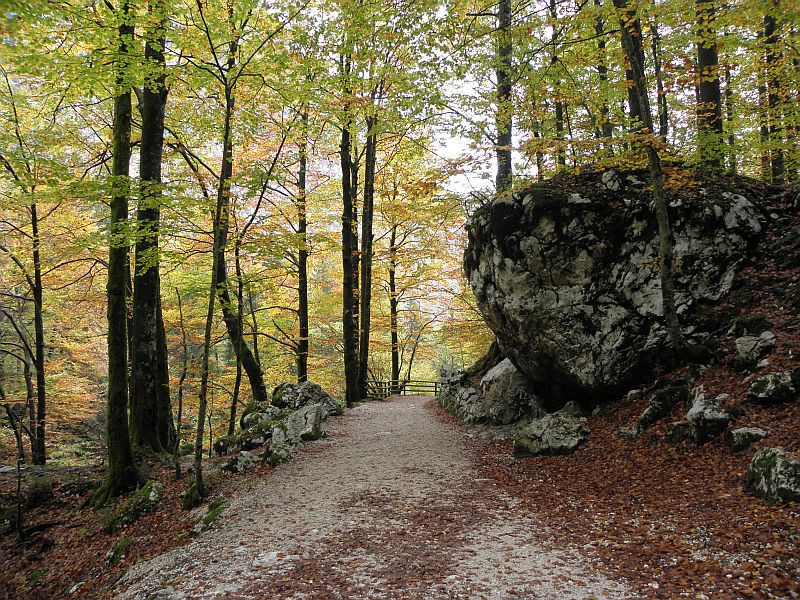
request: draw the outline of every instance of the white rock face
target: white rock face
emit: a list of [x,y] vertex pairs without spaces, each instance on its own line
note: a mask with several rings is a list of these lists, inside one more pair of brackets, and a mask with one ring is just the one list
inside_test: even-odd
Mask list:
[[[666,337],[657,254],[658,238],[650,193],[638,183],[640,178],[613,170],[600,174],[578,176],[537,185],[477,209],[466,225],[469,241],[464,260],[465,271],[482,313],[498,339],[501,350],[532,381],[553,382],[585,394],[619,394],[640,382],[664,353]],[[716,302],[730,290],[737,271],[757,239],[762,228],[754,205],[741,194],[700,188],[693,197],[684,190],[668,192],[670,201],[681,199],[671,211],[677,269],[677,309],[688,323],[698,302]]]

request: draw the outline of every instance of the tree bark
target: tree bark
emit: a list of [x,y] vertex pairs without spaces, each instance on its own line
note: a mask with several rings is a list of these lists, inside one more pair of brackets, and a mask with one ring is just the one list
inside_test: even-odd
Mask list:
[[513,120],[512,97],[513,87],[511,74],[513,46],[510,29],[511,25],[511,0],[499,0],[497,14],[497,61],[496,76],[497,80],[496,97],[497,106],[496,120],[497,136],[496,159],[497,164],[496,179],[496,195],[500,196],[510,193],[513,184],[512,163],[512,134]]
[[127,323],[127,302],[128,242],[127,228],[129,184],[131,112],[131,92],[123,57],[129,53],[134,31],[131,19],[128,0],[123,0],[120,7],[119,44],[113,124],[113,155],[112,174],[114,178],[111,202],[111,218],[109,226],[109,258],[107,288],[108,304],[108,380],[107,403],[107,478],[105,484],[92,496],[92,503],[96,506],[105,504],[109,498],[118,496],[136,487],[141,481],[141,476],[134,462],[129,435],[127,409],[128,396]]
[[391,383],[391,394],[399,393],[400,365],[399,336],[398,333],[398,297],[396,284],[397,256],[397,225],[393,225],[391,231],[389,253],[389,291],[390,313],[391,360],[392,364]]
[[[161,169],[164,134],[164,119],[167,95],[164,52],[165,38],[165,24],[162,20],[153,30],[147,32],[144,54],[148,67],[154,71],[146,78],[141,100],[140,195],[137,213],[137,236],[133,277],[133,312],[131,333],[130,424],[131,441],[135,446],[160,454],[171,448],[170,430],[171,412],[169,403],[168,382],[163,380],[168,373],[166,350],[160,300],[159,239],[161,192]],[[166,384],[166,393],[160,388]],[[166,407],[159,406],[166,400]]]
[[713,0],[697,0],[696,8],[697,16],[697,58],[699,85],[699,100],[697,105],[698,151],[701,164],[712,169],[721,169],[723,156],[723,131],[718,56],[716,45],[715,14]]
[[358,382],[359,398],[366,399],[367,394],[367,379],[369,355],[369,341],[371,322],[372,259],[374,196],[374,190],[377,154],[377,121],[375,117],[370,117],[366,119],[367,127],[367,140],[365,154],[365,171],[361,226],[361,256],[360,265],[361,271],[360,312],[359,370]]
[[[613,127],[610,118],[610,112],[608,100],[608,68],[606,58],[605,24],[602,16],[597,16],[595,23],[595,32],[598,37],[597,48],[598,46],[598,61],[596,68],[600,82],[600,90],[602,98],[600,112],[600,134],[604,138],[603,145],[606,151],[610,154],[613,152],[613,146],[611,142],[613,135]],[[594,0],[595,6],[601,7],[601,0]]]
[[[785,168],[784,153],[782,135],[783,131],[782,122],[783,117],[781,109],[782,101],[782,88],[780,58],[780,53],[776,48],[779,40],[776,18],[772,13],[764,16],[765,58],[767,81],[768,120],[769,126],[770,174],[773,183],[780,183],[784,181]],[[771,0],[772,6],[777,7],[778,0]]]
[[34,272],[32,293],[34,301],[34,331],[35,355],[34,364],[36,372],[36,433],[35,437],[36,447],[32,455],[32,462],[40,466],[46,463],[45,431],[46,427],[46,394],[44,330],[43,315],[43,290],[40,251],[39,223],[37,213],[37,207],[34,202],[30,207],[33,243],[33,264]]
[[[351,155],[350,129],[352,121],[349,111],[349,99],[345,99],[345,115],[343,120],[340,147],[341,178],[342,186],[342,254],[343,276],[342,284],[343,300],[342,304],[343,314],[343,344],[345,383],[345,403],[350,408],[358,401],[358,358],[356,348],[356,329],[354,319],[354,260],[356,253],[353,234],[354,204],[352,181],[353,173]],[[345,82],[344,93],[349,96],[350,57],[342,57],[342,76]]]
[[298,193],[297,206],[298,232],[298,306],[299,336],[296,351],[297,379],[299,384],[308,380],[309,333],[308,278],[307,264],[308,260],[307,219],[307,192],[306,187],[307,165],[308,114],[305,110],[302,115],[302,128],[299,152]]
[[[659,156],[653,140],[645,140],[645,150],[647,154],[656,213],[659,237],[660,275],[664,317],[669,337],[676,355],[685,350],[686,344],[679,322],[675,302],[673,248],[673,239],[664,191],[664,178]],[[652,116],[650,108],[643,60],[641,28],[640,22],[635,12],[628,7],[627,0],[614,0],[614,5],[620,13],[620,25],[623,48],[630,63],[634,77],[633,81],[645,135],[654,135]]]
[[664,88],[662,72],[661,43],[661,39],[657,23],[651,24],[651,33],[653,37],[652,44],[652,48],[654,68],[657,90],[657,100],[659,127],[659,135],[663,141],[666,141],[668,133],[668,111],[667,96]]

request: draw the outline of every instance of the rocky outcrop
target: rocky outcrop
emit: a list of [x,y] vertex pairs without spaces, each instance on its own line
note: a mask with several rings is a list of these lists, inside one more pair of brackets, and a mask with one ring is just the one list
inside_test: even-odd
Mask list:
[[726,444],[732,451],[737,452],[745,449],[755,442],[764,438],[768,432],[762,429],[753,427],[744,427],[727,431],[725,437]]
[[800,502],[800,457],[793,455],[779,448],[766,447],[758,451],[752,460],[747,472],[745,486],[747,491],[763,498],[769,503]]
[[678,382],[668,387],[658,390],[654,392],[647,406],[640,416],[637,425],[636,432],[640,433],[670,413],[674,407],[680,404],[685,404],[689,396],[689,392],[688,387],[685,382]]
[[568,414],[564,414],[560,412],[550,413],[519,428],[514,437],[514,455],[564,455],[573,452],[578,446],[584,442],[589,432],[585,425],[586,419]]
[[800,369],[796,374],[785,372],[772,373],[755,379],[751,382],[748,392],[748,398],[752,401],[762,404],[774,404],[790,400],[797,395],[797,391],[800,389]]
[[463,387],[458,382],[462,380],[461,374],[442,371],[443,388],[438,400],[441,405],[467,424],[506,425],[514,423],[526,418],[537,417],[546,414],[539,399],[533,391],[530,382],[508,359],[504,359],[488,371],[480,381],[480,387]]
[[296,384],[289,382],[282,383],[275,388],[272,399],[272,406],[281,409],[295,410],[313,404],[318,404],[322,406],[325,417],[343,414],[343,407],[317,384],[309,380],[300,384]]
[[[477,210],[467,223],[469,241],[464,260],[465,269],[482,314],[498,339],[500,349],[536,385],[554,383],[567,392],[561,403],[570,398],[598,398],[616,396],[646,378],[653,366],[668,357],[657,262],[657,235],[651,195],[645,188],[645,174],[609,172],[564,175],[498,199]],[[669,192],[671,216],[676,237],[677,307],[685,325],[697,305],[718,300],[730,290],[735,274],[761,230],[756,209],[749,199],[732,190],[701,182],[692,189],[687,184]]]
[[705,397],[705,391],[701,388],[695,390],[692,406],[686,415],[692,437],[696,443],[703,444],[713,439],[725,431],[732,418],[730,414],[719,407],[719,403],[727,397],[722,393],[713,399]]
[[758,336],[743,336],[736,338],[735,345],[739,362],[743,366],[752,366],[760,358],[772,350],[776,344],[776,337],[774,333],[770,331],[764,331]]

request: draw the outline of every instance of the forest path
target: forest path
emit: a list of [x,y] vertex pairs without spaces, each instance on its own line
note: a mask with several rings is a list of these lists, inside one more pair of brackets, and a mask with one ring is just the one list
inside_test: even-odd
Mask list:
[[327,421],[328,437],[302,450],[295,458],[242,488],[215,526],[184,546],[131,568],[119,583],[113,597],[130,598],[511,598],[561,598],[626,597],[625,587],[594,572],[579,552],[550,549],[543,524],[513,509],[520,500],[502,491],[491,479],[479,475],[466,443],[469,432],[441,421],[432,411],[432,398],[421,396],[395,396],[384,402],[367,403]]

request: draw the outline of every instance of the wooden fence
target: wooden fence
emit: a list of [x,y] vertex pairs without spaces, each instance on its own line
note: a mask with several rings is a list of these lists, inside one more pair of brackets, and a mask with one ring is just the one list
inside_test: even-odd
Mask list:
[[412,380],[402,380],[397,382],[382,380],[368,382],[367,387],[367,399],[372,400],[381,400],[386,398],[391,395],[427,395],[438,396],[441,388],[440,382],[436,381]]

